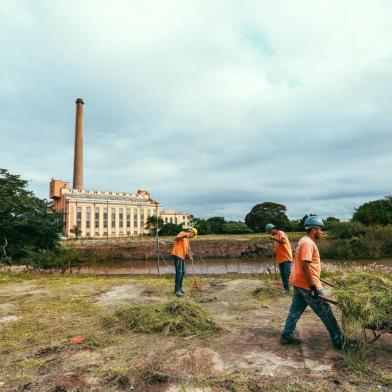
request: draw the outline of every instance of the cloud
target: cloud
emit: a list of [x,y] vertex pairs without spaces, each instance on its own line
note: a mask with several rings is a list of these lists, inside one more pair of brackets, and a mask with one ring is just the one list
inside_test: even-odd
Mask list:
[[31,181],[31,187],[40,197],[46,197],[50,177],[72,180],[75,98],[85,99],[85,188],[131,192],[140,187],[146,188],[166,207],[189,211],[199,216],[223,215],[232,219],[242,219],[254,204],[268,200],[286,204],[290,217],[299,217],[310,211],[349,219],[355,207],[367,200],[381,197],[390,192],[391,174],[392,121],[389,106],[392,88],[392,5],[387,1],[372,2],[336,1],[246,1],[240,3],[183,1],[117,1],[112,4],[93,1],[71,1],[7,2],[0,11],[2,58],[0,76],[1,165]]

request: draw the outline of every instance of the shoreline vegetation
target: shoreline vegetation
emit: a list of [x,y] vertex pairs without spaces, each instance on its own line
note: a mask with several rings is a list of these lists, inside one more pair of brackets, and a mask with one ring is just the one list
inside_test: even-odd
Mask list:
[[[3,267],[10,265],[25,265],[38,270],[53,269],[66,270],[75,267],[80,267],[93,264],[97,266],[110,263],[117,265],[127,262],[157,259],[157,245],[156,238],[149,236],[142,237],[95,239],[70,239],[62,241],[57,250],[31,253],[19,260],[8,263],[3,263]],[[191,246],[195,259],[200,259],[207,264],[209,259],[250,259],[271,258],[272,264],[273,248],[269,238],[266,234],[219,234],[199,236],[192,240]],[[373,228],[372,234],[365,237],[360,235],[350,238],[335,238],[333,233],[327,232],[324,238],[317,243],[323,260],[350,261],[359,261],[363,260],[372,261],[392,259],[392,236],[388,238],[390,228]],[[171,261],[170,252],[174,237],[169,235],[168,237],[159,237],[159,253],[170,263]],[[288,237],[294,250],[298,241],[305,233],[300,232],[288,232]]]

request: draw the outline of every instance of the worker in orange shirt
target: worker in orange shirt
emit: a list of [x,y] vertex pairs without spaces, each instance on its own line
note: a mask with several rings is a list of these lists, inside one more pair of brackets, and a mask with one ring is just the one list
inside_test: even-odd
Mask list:
[[274,241],[275,245],[274,249],[275,259],[279,266],[280,274],[281,278],[284,288],[286,294],[290,293],[289,277],[291,272],[292,252],[291,245],[288,239],[286,234],[282,231],[277,229],[273,224],[269,223],[265,225],[265,230],[267,234],[270,234],[270,239]]
[[192,228],[186,231],[182,231],[176,236],[174,244],[171,253],[173,257],[175,269],[175,289],[174,291],[176,296],[181,297],[185,294],[182,286],[185,273],[185,259],[194,260],[190,251],[189,240],[196,236],[197,236],[197,228]]
[[338,349],[342,349],[346,341],[335,318],[330,305],[319,297],[323,293],[320,278],[321,268],[319,252],[315,241],[322,237],[324,224],[322,219],[317,216],[311,216],[304,221],[306,234],[299,241],[294,260],[293,267],[290,277],[290,284],[295,287],[292,301],[288,316],[280,340],[281,344],[298,344],[302,341],[294,336],[294,332],[298,321],[308,305],[314,311],[324,324],[328,331],[334,347]]

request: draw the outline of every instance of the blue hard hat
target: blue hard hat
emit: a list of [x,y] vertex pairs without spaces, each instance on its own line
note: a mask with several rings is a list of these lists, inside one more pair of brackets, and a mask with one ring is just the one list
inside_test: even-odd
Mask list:
[[270,233],[273,228],[274,230],[275,226],[273,224],[269,223],[265,225],[265,229],[266,233]]
[[324,227],[324,223],[322,219],[320,217],[316,216],[310,216],[305,220],[304,225],[305,230],[311,229],[311,228],[315,227],[319,227],[323,228]]

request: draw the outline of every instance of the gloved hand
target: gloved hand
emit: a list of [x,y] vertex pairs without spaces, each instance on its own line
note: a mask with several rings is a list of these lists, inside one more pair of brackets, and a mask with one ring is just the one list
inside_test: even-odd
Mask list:
[[310,285],[310,297],[314,299],[317,299],[319,297],[319,293],[315,285]]

